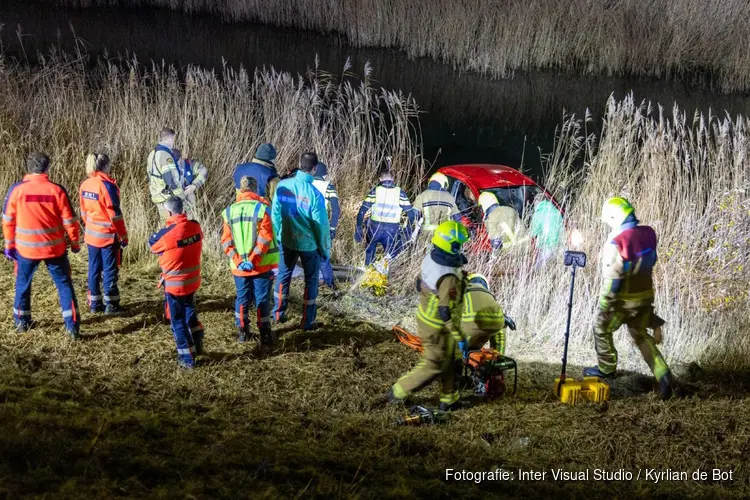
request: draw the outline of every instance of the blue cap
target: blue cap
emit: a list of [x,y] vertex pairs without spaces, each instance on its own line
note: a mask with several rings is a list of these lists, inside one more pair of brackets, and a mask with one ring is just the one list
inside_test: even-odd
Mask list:
[[324,177],[328,175],[327,165],[321,162],[317,162],[316,168],[314,176],[317,177]]
[[255,153],[255,158],[263,161],[272,162],[276,159],[277,153],[276,149],[272,144],[268,143],[262,143],[257,149]]

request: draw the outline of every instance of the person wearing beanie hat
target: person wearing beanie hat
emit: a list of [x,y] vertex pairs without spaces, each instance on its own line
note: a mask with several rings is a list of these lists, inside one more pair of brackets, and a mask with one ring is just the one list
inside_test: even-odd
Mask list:
[[272,202],[277,185],[280,180],[275,164],[277,153],[276,149],[271,143],[263,143],[257,148],[253,159],[249,162],[237,165],[234,171],[233,177],[237,193],[239,194],[241,178],[246,177],[251,177],[257,181],[258,190],[256,194]]

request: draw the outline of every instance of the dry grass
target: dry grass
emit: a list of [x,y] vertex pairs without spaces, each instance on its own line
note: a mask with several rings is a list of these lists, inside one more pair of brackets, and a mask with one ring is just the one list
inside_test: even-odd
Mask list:
[[745,49],[750,39],[750,12],[744,0],[709,2],[701,0],[676,0],[665,4],[656,0],[597,1],[587,0],[555,0],[524,2],[517,1],[443,0],[428,2],[365,0],[281,0],[272,2],[245,0],[176,2],[169,0],[48,0],[56,4],[85,7],[94,5],[157,6],[190,12],[211,12],[229,21],[252,21],[272,25],[343,34],[355,47],[373,46],[402,49],[411,57],[431,57],[461,68],[505,77],[517,70],[556,68],[586,73],[646,75],[660,77],[687,75],[697,80],[713,83],[726,91],[746,90],[750,84],[750,56]]

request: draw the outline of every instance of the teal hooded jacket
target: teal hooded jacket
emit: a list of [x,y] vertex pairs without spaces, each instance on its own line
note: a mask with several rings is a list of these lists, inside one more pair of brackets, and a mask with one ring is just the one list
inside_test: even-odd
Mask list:
[[330,258],[331,247],[330,228],[324,197],[313,184],[313,176],[298,169],[295,176],[279,182],[272,204],[272,220],[275,237],[281,247],[293,250],[306,252],[316,251],[325,259]]

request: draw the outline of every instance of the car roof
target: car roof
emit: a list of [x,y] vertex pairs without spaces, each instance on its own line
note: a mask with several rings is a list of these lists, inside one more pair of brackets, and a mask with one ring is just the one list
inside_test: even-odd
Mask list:
[[503,165],[491,164],[465,164],[450,166],[440,168],[439,172],[449,176],[454,177],[478,190],[482,190],[499,187],[518,186],[536,186],[537,184],[531,179],[514,168]]

